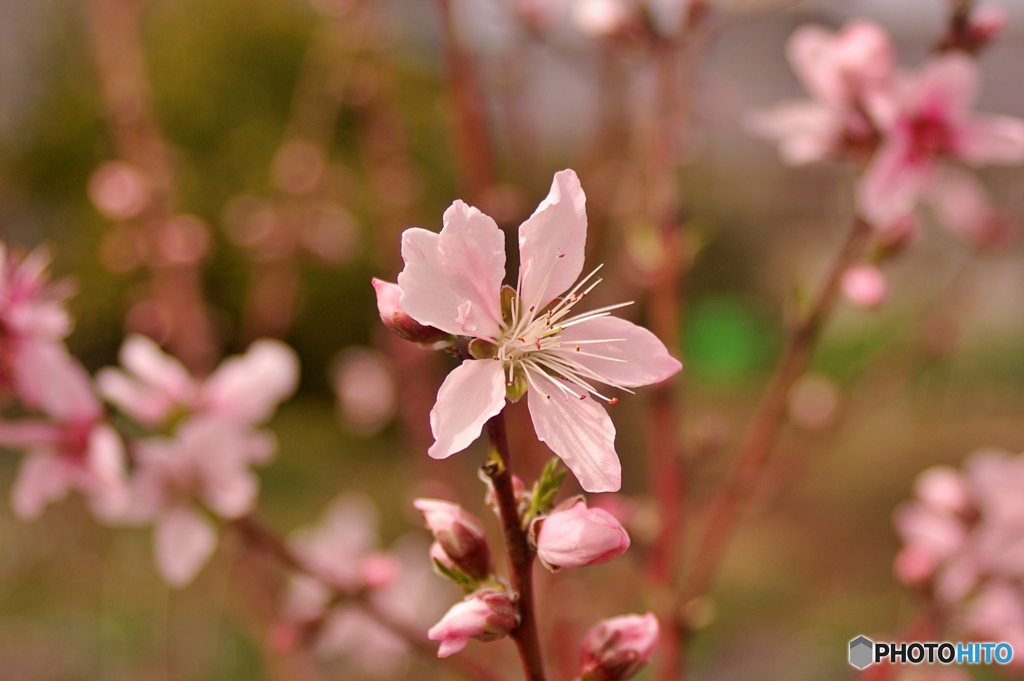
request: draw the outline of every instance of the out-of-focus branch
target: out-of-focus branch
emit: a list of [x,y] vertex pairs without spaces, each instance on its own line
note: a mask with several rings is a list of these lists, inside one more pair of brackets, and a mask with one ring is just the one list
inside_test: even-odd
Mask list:
[[512,589],[517,593],[517,605],[521,620],[517,627],[511,631],[510,636],[516,644],[527,681],[546,681],[537,628],[533,588],[533,568],[534,556],[522,527],[514,492],[510,453],[508,443],[504,411],[487,421],[487,431],[493,453],[498,457],[485,464],[484,471],[492,481],[506,544]]
[[871,231],[870,226],[857,216],[853,221],[842,245],[820,288],[803,318],[791,329],[783,355],[768,386],[763,394],[739,447],[734,465],[712,502],[709,518],[695,555],[695,563],[677,604],[681,606],[694,598],[704,595],[710,586],[723,558],[733,531],[763,471],[785,420],[787,396],[794,383],[805,371],[825,321],[833,307],[839,291],[842,275],[861,255]]
[[[436,659],[436,646],[417,629],[393,617],[374,603],[366,590],[345,590],[335,584],[324,582],[322,577],[310,569],[293,553],[284,540],[253,516],[246,516],[231,523],[230,527],[251,547],[273,557],[285,567],[318,580],[334,592],[332,602],[348,601],[356,604],[369,616],[403,640],[411,647],[428,658]],[[467,656],[443,658],[442,662],[473,681],[504,681],[497,675]]]
[[460,42],[451,8],[450,0],[437,0],[441,15],[444,34],[444,55],[452,134],[459,159],[461,179],[463,194],[473,200],[478,199],[482,192],[494,183],[496,176],[494,154],[488,129],[484,99],[475,65],[472,56]]
[[149,200],[139,217],[144,226],[145,258],[151,272],[151,298],[164,318],[167,346],[194,372],[202,374],[211,368],[217,357],[210,321],[203,296],[197,260],[175,255],[175,226],[172,221],[175,198],[173,194],[174,170],[170,152],[152,108],[140,36],[140,27],[144,6],[141,0],[88,0],[85,5],[91,30],[94,54],[106,111],[107,123],[118,154],[144,174],[150,186]]

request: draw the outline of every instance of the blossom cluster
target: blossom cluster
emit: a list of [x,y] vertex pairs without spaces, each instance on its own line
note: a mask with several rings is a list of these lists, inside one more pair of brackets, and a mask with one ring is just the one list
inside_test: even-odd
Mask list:
[[[1014,165],[1024,162],[1024,120],[1000,115],[976,114],[971,111],[979,92],[981,77],[975,58],[956,48],[929,57],[917,71],[898,68],[895,50],[883,28],[871,22],[858,19],[835,34],[820,26],[805,26],[795,31],[786,48],[790,64],[812,98],[784,102],[748,117],[749,128],[757,134],[778,141],[782,160],[795,165],[834,159],[852,159],[863,171],[856,188],[856,210],[880,232],[892,231],[901,239],[915,230],[917,209],[929,206],[935,217],[958,237],[977,246],[999,246],[1010,234],[1009,218],[993,204],[982,184],[968,169],[991,164]],[[998,16],[974,16],[974,30],[983,32],[985,41],[997,33],[1001,24]]]
[[[25,417],[0,420],[0,445],[26,452],[12,490],[13,509],[23,519],[32,519],[73,490],[81,491],[97,519],[110,524],[153,524],[156,564],[167,581],[178,586],[188,583],[211,555],[217,543],[217,529],[209,516],[232,520],[254,510],[259,482],[250,467],[267,463],[277,451],[273,434],[257,429],[297,387],[298,361],[295,352],[279,341],[257,341],[245,355],[229,358],[203,382],[193,378],[181,364],[148,338],[131,335],[120,349],[121,368],[103,368],[94,381],[63,343],[73,324],[63,304],[64,288],[47,284],[45,251],[36,251],[22,258],[9,253],[0,243],[0,355],[4,389],[19,401]],[[134,423],[131,437],[126,437],[107,413],[104,399]]]
[[932,467],[919,475],[915,487],[916,498],[898,507],[894,515],[895,526],[904,543],[895,563],[895,573],[902,583],[922,592],[948,614],[949,624],[973,639],[1006,641],[1015,647],[1024,646],[1024,497],[1024,455],[1015,455],[999,450],[981,450],[969,456],[961,471],[947,466]]

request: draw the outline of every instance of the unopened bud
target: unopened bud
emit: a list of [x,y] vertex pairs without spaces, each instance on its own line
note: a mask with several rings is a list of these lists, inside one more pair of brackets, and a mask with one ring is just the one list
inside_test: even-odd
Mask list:
[[431,344],[439,342],[449,337],[446,333],[433,327],[423,325],[416,321],[402,310],[400,303],[402,289],[396,284],[373,278],[372,283],[376,291],[378,310],[384,324],[399,337],[414,342],[425,344]]
[[629,536],[618,521],[608,512],[599,508],[588,508],[584,501],[580,499],[546,517],[534,521],[530,531],[536,535],[537,554],[543,564],[550,569],[595,565],[609,561],[625,552],[630,544]]
[[626,681],[638,673],[648,662],[658,642],[659,628],[657,620],[651,612],[642,616],[628,615],[602,621],[592,628],[583,641],[580,656],[580,681]]
[[851,266],[844,274],[841,281],[842,290],[844,295],[852,306],[863,309],[873,309],[882,305],[888,298],[888,284],[884,274],[875,265],[865,264]]
[[518,623],[516,608],[507,594],[489,589],[480,589],[453,606],[434,627],[428,631],[428,639],[441,642],[437,657],[447,657],[463,649],[471,638],[486,642],[505,637]]
[[413,505],[424,514],[427,524],[438,544],[457,567],[468,576],[476,580],[484,580],[493,573],[493,565],[489,548],[482,523],[474,516],[455,504],[439,500],[427,499],[415,499]]

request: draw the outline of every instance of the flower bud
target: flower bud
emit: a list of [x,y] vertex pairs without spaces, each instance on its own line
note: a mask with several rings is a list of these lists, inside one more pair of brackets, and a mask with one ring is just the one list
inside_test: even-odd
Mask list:
[[580,656],[580,681],[625,681],[638,673],[649,660],[658,641],[659,629],[657,620],[651,612],[642,616],[628,615],[602,621],[592,628],[583,641]]
[[867,264],[861,264],[850,267],[843,275],[841,282],[843,293],[852,306],[864,309],[873,309],[882,305],[888,299],[888,285],[884,274],[877,267]]
[[538,556],[544,565],[550,569],[600,564],[608,561],[624,553],[630,545],[630,539],[623,527],[611,514],[600,508],[588,508],[583,500],[579,499],[563,510],[557,510],[550,515],[534,522],[531,531],[535,533]]
[[427,499],[415,499],[413,505],[424,514],[428,527],[434,535],[437,543],[454,564],[470,577],[479,581],[487,578],[493,571],[493,565],[482,523],[474,516],[455,504],[439,500]]
[[437,657],[447,657],[463,649],[471,638],[487,642],[504,637],[518,624],[515,606],[507,594],[488,589],[483,589],[475,592],[449,609],[439,622],[428,631],[428,639],[441,642]]
[[437,343],[447,338],[447,334],[436,328],[420,324],[402,310],[400,303],[402,289],[396,284],[373,278],[372,283],[376,291],[378,311],[384,324],[399,337],[414,342],[425,344]]

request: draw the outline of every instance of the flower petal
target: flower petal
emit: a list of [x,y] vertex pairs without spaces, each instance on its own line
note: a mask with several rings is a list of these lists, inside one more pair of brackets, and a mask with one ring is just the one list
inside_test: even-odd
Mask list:
[[549,446],[554,453],[560,457],[577,478],[584,490],[591,492],[617,491],[621,485],[621,466],[614,448],[615,428],[605,409],[590,397],[581,400],[563,393],[546,375],[530,372],[531,387],[528,393],[528,405],[538,438]]
[[263,339],[253,343],[244,355],[232,357],[224,361],[202,386],[202,404],[218,416],[246,424],[256,425],[269,419],[280,402],[292,395],[297,388],[299,373],[299,360],[294,350],[282,341]]
[[818,25],[804,25],[793,32],[786,45],[786,55],[795,73],[808,91],[817,98],[832,105],[839,106],[846,104],[844,95],[845,89],[836,64],[837,37],[834,33]]
[[549,194],[540,204],[533,214],[519,227],[520,267],[520,293],[524,305],[541,309],[572,285],[580,276],[584,263],[587,226],[585,207],[585,196],[575,171],[564,170],[555,174]]
[[85,462],[86,472],[84,491],[89,495],[91,507],[96,516],[102,520],[117,518],[126,511],[130,501],[129,491],[126,478],[126,462],[124,444],[117,432],[109,424],[102,424],[91,430]]
[[437,459],[446,458],[466,448],[479,436],[486,421],[500,412],[505,402],[505,387],[502,363],[487,359],[483,360],[466,360],[449,374],[439,390],[436,402],[430,414],[430,422],[435,441],[427,451],[430,456]]
[[1024,162],[1024,120],[1012,117],[988,115],[973,117],[957,129],[956,154],[965,162],[973,165],[996,164],[1016,165]]
[[24,343],[19,350],[15,365],[16,379],[23,401],[32,408],[40,409],[53,418],[66,422],[98,419],[103,411],[101,405],[94,393],[89,375],[81,364],[71,356],[64,345],[56,342],[34,343]]
[[133,334],[126,339],[119,352],[119,362],[146,385],[157,389],[171,399],[177,401],[189,398],[194,390],[194,382],[185,367],[176,359],[163,351],[157,343],[148,337],[138,334]]
[[836,152],[843,132],[844,122],[836,109],[808,100],[782,102],[769,109],[751,112],[744,120],[744,125],[752,134],[779,142],[779,154],[783,162],[789,165],[800,165],[828,159]]
[[[621,318],[609,316],[596,318],[567,328],[560,334],[564,345],[554,352],[582,365],[599,376],[604,383],[625,387],[636,387],[660,382],[676,374],[682,367],[681,363],[670,355],[663,343],[650,331]],[[589,343],[584,346],[574,346],[574,342],[599,340],[605,338],[614,342],[602,343]],[[591,353],[586,355],[576,351],[574,347],[580,347],[582,352]]]
[[194,509],[183,506],[177,506],[164,513],[157,521],[154,532],[154,547],[157,566],[161,574],[168,583],[175,587],[182,587],[191,582],[201,568],[212,555],[217,543],[217,535],[212,523]]
[[505,275],[505,243],[504,234],[494,220],[477,209],[457,199],[445,212],[443,219],[443,228],[439,236],[438,245],[445,268],[454,275],[463,279],[476,296],[469,301],[480,305],[478,325],[485,325],[488,335],[498,330],[489,328],[491,321],[497,327],[501,324],[500,291]]
[[878,229],[886,229],[915,210],[928,181],[931,171],[929,164],[914,161],[906,152],[904,139],[894,138],[877,152],[857,186],[857,205],[862,217]]
[[979,70],[974,60],[960,53],[947,53],[928,62],[923,68],[918,79],[911,87],[908,93],[912,110],[935,117],[950,123],[964,122],[978,95],[980,80]]
[[979,180],[969,173],[949,166],[943,166],[936,175],[933,186],[929,192],[929,199],[937,217],[956,236],[971,244],[983,244],[990,235],[993,227],[998,221],[998,216],[988,197],[986,190]]
[[476,209],[457,200],[445,213],[443,230],[440,235],[417,227],[403,232],[402,251],[405,267],[398,277],[398,284],[402,289],[401,308],[417,322],[457,335],[497,338],[500,333],[500,288],[504,275],[504,235],[493,220]]
[[61,457],[48,453],[41,452],[29,454],[23,459],[13,486],[12,495],[12,505],[15,512],[21,519],[28,520],[37,518],[49,503],[60,500],[66,496],[73,483],[73,470]]

